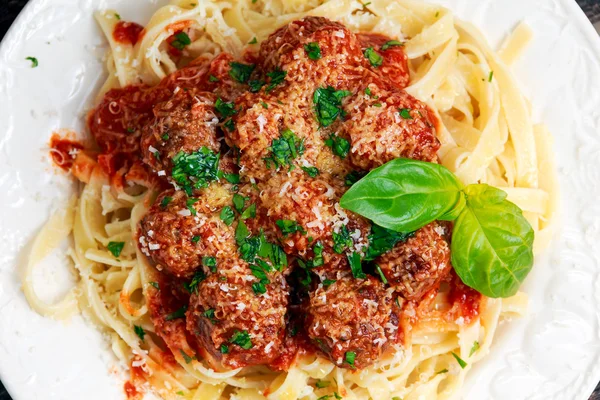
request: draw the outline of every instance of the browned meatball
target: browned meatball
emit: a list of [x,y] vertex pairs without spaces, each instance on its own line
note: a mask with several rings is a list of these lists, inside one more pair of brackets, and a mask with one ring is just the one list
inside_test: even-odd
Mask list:
[[286,329],[285,318],[287,309],[289,288],[281,273],[275,272],[268,274],[269,283],[265,285],[265,294],[256,293],[252,286],[260,281],[251,271],[247,263],[236,257],[229,258],[217,258],[217,273],[210,276],[199,284],[198,293],[191,297],[187,315],[187,330],[196,336],[201,346],[207,353],[208,359],[219,360],[227,367],[236,368],[252,365],[269,364],[277,359],[283,350]]
[[219,120],[214,109],[216,98],[212,93],[194,90],[176,90],[172,98],[162,103],[157,104],[154,108],[154,119],[144,127],[141,142],[141,148],[144,162],[157,171],[163,171],[168,174],[172,169],[174,157],[181,152],[191,154],[205,147],[215,152],[219,151],[220,146],[217,136],[217,127]]
[[[382,354],[390,343],[395,341],[398,333],[398,318],[393,309],[393,303],[392,290],[387,290],[381,282],[375,278],[370,276],[365,279],[356,279],[349,275],[340,273],[336,281],[328,286],[320,284],[317,289],[311,292],[307,309],[306,330],[310,339],[333,363],[340,367],[361,369],[372,365]],[[350,364],[353,356],[354,352],[354,362]]]
[[440,144],[436,136],[434,125],[435,117],[430,109],[424,104],[405,92],[397,89],[390,82],[380,79],[374,79],[363,88],[360,95],[355,95],[347,106],[351,111],[343,125],[342,129],[351,142],[350,160],[355,167],[364,170],[369,170],[382,165],[396,158],[402,157],[437,163],[437,154]]
[[231,193],[223,187],[216,184],[205,191],[202,197],[189,199],[184,192],[169,190],[162,193],[140,223],[140,248],[145,253],[157,264],[158,269],[164,269],[176,277],[189,279],[202,264],[202,257],[226,257],[236,254],[233,228],[226,225],[219,216],[221,207],[231,203]]
[[372,51],[381,56],[381,65],[376,66],[370,65],[370,69],[379,75],[388,79],[399,89],[403,89],[408,86],[410,79],[410,73],[408,65],[408,57],[404,51],[404,47],[399,45],[390,45],[390,43],[397,43],[397,41],[391,42],[392,39],[384,35],[372,33],[367,34],[359,34],[358,36],[363,52],[368,51]]
[[418,300],[428,291],[437,287],[440,281],[447,276],[451,268],[449,243],[446,238],[449,234],[447,226],[434,222],[418,230],[414,236],[406,241],[398,244],[390,251],[377,258],[375,262],[381,269],[391,286],[403,297],[409,300]]

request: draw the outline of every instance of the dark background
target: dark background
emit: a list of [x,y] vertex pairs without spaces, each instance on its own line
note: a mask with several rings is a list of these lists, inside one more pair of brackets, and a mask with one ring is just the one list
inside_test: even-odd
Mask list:
[[[12,23],[28,0],[0,0],[0,39],[2,39]],[[600,0],[577,0],[577,1],[593,23],[600,22]],[[0,400],[12,400],[4,388],[0,381]],[[590,399],[591,400],[600,400],[600,383],[599,385]]]

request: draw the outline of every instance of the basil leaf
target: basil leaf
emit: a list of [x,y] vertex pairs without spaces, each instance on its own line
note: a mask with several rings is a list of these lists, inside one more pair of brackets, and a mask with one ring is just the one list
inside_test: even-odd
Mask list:
[[341,198],[340,205],[344,208],[370,219],[379,226],[399,232],[412,232],[438,219],[447,219],[455,215],[465,203],[460,199],[465,195],[461,192],[463,187],[457,178],[446,168],[438,164],[398,158],[372,171],[366,176],[353,185]]
[[484,184],[469,185],[465,190],[467,205],[456,221],[454,227],[451,248],[452,263],[456,272],[464,283],[491,298],[506,297],[514,295],[533,266],[533,248],[534,233],[533,229],[516,205],[506,200],[506,193],[500,190]]

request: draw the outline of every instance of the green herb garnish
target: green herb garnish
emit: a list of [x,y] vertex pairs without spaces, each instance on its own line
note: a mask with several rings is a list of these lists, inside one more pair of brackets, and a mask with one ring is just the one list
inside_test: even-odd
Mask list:
[[331,134],[329,138],[325,140],[325,144],[332,149],[332,152],[336,155],[342,158],[346,158],[350,149],[350,142],[346,139],[341,137],[334,134]]
[[37,58],[33,57],[26,57],[26,61],[27,60],[31,61],[31,68],[35,68],[38,67],[39,63]]
[[117,259],[120,255],[124,247],[125,243],[126,242],[112,242],[112,241],[108,243],[107,248],[112,255]]
[[136,335],[140,338],[143,343],[144,339],[146,333],[142,327],[137,325],[134,325],[134,331]]
[[371,228],[371,233],[368,237],[369,243],[365,256],[365,261],[371,261],[392,249],[397,243],[406,241],[409,238],[415,234],[413,233],[403,233],[384,228],[374,224]]
[[163,198],[160,204],[160,207],[163,209],[165,209],[172,200],[172,197],[169,197],[167,196]]
[[480,345],[478,341],[475,341],[470,351],[469,357],[473,356],[473,354],[479,350],[480,346]]
[[246,350],[247,350],[253,347],[253,345],[251,341],[249,333],[245,330],[242,331],[236,330],[233,335],[230,339],[229,342],[233,344],[235,344]]
[[461,369],[464,369],[467,365],[467,363],[459,357],[456,353],[453,352],[451,353],[458,363],[460,365]]
[[192,357],[191,357],[181,349],[180,348],[180,352],[183,357],[186,364],[190,364],[194,358]]
[[375,268],[376,271],[380,277],[382,282],[385,284],[388,284],[388,281],[384,274],[379,265],[376,265]]
[[312,42],[305,45],[304,44],[304,48],[308,56],[311,60],[318,60],[322,57],[321,50],[319,44],[315,42]]
[[369,47],[364,51],[364,55],[366,59],[370,62],[371,66],[376,67],[376,68],[382,65],[383,63],[383,57],[376,51],[375,51],[373,47]]
[[350,236],[346,226],[342,226],[336,234],[335,230],[332,234],[334,244],[333,248],[336,253],[341,254],[349,247],[353,246],[353,242]]
[[256,36],[255,38],[254,36],[253,39],[247,44],[254,44],[258,43],[257,40]]
[[227,181],[232,184],[239,184],[240,182],[240,175],[238,174],[233,174],[225,173],[227,174],[223,174],[223,178]]
[[412,120],[413,119],[410,113],[411,109],[405,108],[401,108],[403,109],[399,109],[400,116],[404,119],[408,120]]
[[319,171],[318,168],[314,167],[301,167],[301,169],[309,175],[309,176],[314,178],[315,177],[319,175]]
[[216,264],[217,266],[216,258],[214,257],[206,256],[202,258],[202,262],[204,266],[208,267],[212,272],[216,272]]
[[388,41],[382,45],[381,50],[384,51],[392,47],[399,46],[404,46],[404,44],[403,43],[396,40],[391,40],[389,41]]
[[175,40],[171,42],[171,45],[175,48],[181,51],[182,50],[187,46],[191,44],[191,40],[187,33],[183,32],[180,32],[175,35]]
[[350,366],[354,367],[355,357],[356,359],[356,353],[352,351],[349,351],[345,353],[345,362],[349,364]]
[[300,225],[295,221],[291,220],[281,220],[281,219],[276,221],[276,225],[277,225],[284,236],[298,232],[302,234],[306,234],[306,230]]
[[166,315],[165,320],[168,321],[174,320],[177,319],[182,318],[184,317],[187,310],[187,305],[184,305],[184,306],[172,313]]
[[253,203],[241,214],[240,218],[243,219],[255,218],[256,216],[256,205],[257,204]]
[[247,83],[255,68],[255,65],[251,64],[244,64],[236,62],[229,63],[231,68],[229,74],[232,78],[238,82],[243,83]]
[[225,206],[221,211],[220,216],[221,220],[228,226],[231,226],[234,220],[235,216],[235,214],[233,210],[229,206]]
[[290,129],[285,129],[281,134],[280,139],[274,139],[269,149],[271,153],[270,156],[264,159],[267,168],[271,168],[272,163],[276,169],[287,165],[292,167],[292,160],[304,153],[304,140],[300,140]]
[[283,82],[287,74],[287,72],[279,69],[274,70],[274,71],[267,73],[267,76],[271,79],[269,84],[266,89],[267,93],[271,91],[277,86]]
[[354,251],[351,255],[347,256],[351,269],[354,278],[359,279],[366,279],[367,277],[365,273],[363,272],[362,267],[360,254]]
[[173,180],[190,196],[192,195],[192,190],[208,187],[210,182],[218,179],[218,170],[220,154],[212,151],[207,147],[203,146],[200,150],[190,153],[186,153],[181,151],[172,158],[173,163],[172,176]]
[[332,86],[325,88],[318,88],[313,95],[313,100],[315,107],[315,113],[320,124],[325,127],[330,125],[339,117],[344,115],[342,108],[342,99],[352,94],[350,91],[342,90],[335,90]]

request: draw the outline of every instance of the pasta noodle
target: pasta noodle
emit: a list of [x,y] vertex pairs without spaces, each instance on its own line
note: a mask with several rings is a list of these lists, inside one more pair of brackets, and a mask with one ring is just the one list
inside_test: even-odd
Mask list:
[[[525,314],[528,298],[522,293],[506,300],[483,298],[480,316],[470,326],[457,321],[447,322],[437,314],[419,321],[411,331],[411,344],[388,355],[369,368],[357,372],[339,368],[317,355],[301,357],[287,373],[254,367],[218,372],[197,360],[187,361],[175,353],[176,364],[165,364],[144,297],[156,272],[133,242],[137,224],[157,194],[142,187],[114,188],[98,167],[77,198],[49,220],[34,243],[22,287],[29,302],[39,314],[64,319],[81,309],[99,329],[108,333],[116,356],[135,370],[143,370],[151,388],[165,399],[223,399],[234,395],[241,399],[316,399],[325,395],[338,395],[346,399],[443,399],[457,396],[471,367],[490,351],[495,331],[501,317]],[[521,207],[536,230],[535,251],[540,252],[550,240],[557,207],[557,188],[550,133],[542,126],[533,124],[529,107],[509,69],[522,52],[532,35],[526,25],[519,25],[496,54],[475,27],[456,18],[450,11],[418,0],[372,0],[364,13],[362,3],[351,0],[241,0],[237,1],[175,0],[156,12],[145,27],[143,38],[135,46],[115,42],[112,33],[117,23],[114,10],[99,11],[96,17],[111,46],[106,62],[109,76],[98,97],[112,88],[138,84],[154,85],[178,68],[168,52],[165,41],[184,25],[190,32],[192,57],[212,57],[224,51],[240,56],[246,43],[256,36],[258,44],[279,26],[310,14],[338,20],[356,32],[379,32],[404,42],[412,77],[408,92],[429,105],[436,112],[441,124],[438,134],[442,147],[439,153],[442,162],[466,184],[480,182],[497,186],[507,192],[509,199]],[[43,303],[34,292],[31,280],[34,266],[71,233],[75,241],[70,255],[79,273],[79,284],[54,306]],[[433,309],[447,309],[447,294],[443,289],[433,301]],[[110,242],[125,242],[118,259],[106,249]],[[140,325],[147,334],[141,343],[132,327]],[[336,382],[325,389],[314,386],[317,379]],[[468,362],[461,369],[453,354]]]

